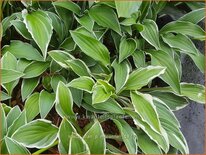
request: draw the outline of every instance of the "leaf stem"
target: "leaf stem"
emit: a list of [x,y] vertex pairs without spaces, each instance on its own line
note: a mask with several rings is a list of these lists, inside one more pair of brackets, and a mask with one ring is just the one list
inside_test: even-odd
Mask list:
[[33,155],[40,154],[48,150],[48,149],[53,147],[54,146],[58,145],[58,141],[55,141],[53,144],[48,147],[44,148],[41,149],[31,154]]

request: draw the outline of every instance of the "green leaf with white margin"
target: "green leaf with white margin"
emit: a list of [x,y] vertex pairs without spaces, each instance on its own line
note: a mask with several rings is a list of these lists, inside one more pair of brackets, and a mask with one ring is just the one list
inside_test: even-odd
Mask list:
[[7,136],[10,137],[11,137],[18,128],[26,124],[27,123],[26,112],[27,111],[24,111],[17,117],[16,118],[9,128],[8,129]]
[[198,50],[195,46],[194,44],[187,36],[180,34],[175,35],[171,34],[165,34],[167,35],[162,35],[163,41],[169,45],[170,47],[178,49],[181,49],[181,53],[182,52],[186,54],[194,54],[194,55],[198,54]]
[[132,55],[134,63],[136,68],[142,67],[146,67],[145,59],[146,61],[146,59],[144,51],[135,51]]
[[90,17],[88,14],[84,14],[83,16],[79,18],[75,16],[75,18],[79,24],[80,24],[84,27],[89,31],[91,32],[93,28],[94,24],[94,22]]
[[180,94],[181,93],[180,84],[179,73],[177,68],[176,65],[175,61],[172,57],[172,56],[167,53],[163,51],[157,50],[159,51],[147,51],[151,56],[151,61],[152,65],[159,66],[167,67],[165,73],[161,75],[160,76],[161,79],[167,83],[172,87],[174,91]]
[[16,106],[12,108],[7,115],[6,121],[7,119],[7,127],[8,129],[15,120],[21,113],[21,111],[19,107],[20,106]]
[[22,12],[22,15],[24,19],[24,23],[25,23],[28,30],[34,40],[37,44],[41,50],[44,58],[45,61],[46,59],[47,54],[47,50],[53,31],[52,22],[48,15],[43,11],[39,10],[31,13],[28,13],[27,10],[24,9]]
[[67,85],[68,87],[72,87],[78,89],[86,91],[90,93],[92,92],[92,89],[94,85],[95,84],[93,79],[89,77],[85,76],[82,76],[73,80],[69,83]]
[[25,75],[24,73],[17,71],[9,69],[1,69],[1,84],[9,83],[13,81],[17,80]]
[[92,154],[105,154],[106,150],[106,141],[104,133],[102,128],[100,124],[96,119],[94,123],[91,127],[85,134],[83,137],[84,141],[85,140],[89,147],[91,155]]
[[[7,52],[7,51],[14,55],[17,58],[24,58],[28,60],[44,61],[43,60],[43,58],[39,52],[31,45],[18,40],[14,40],[12,41],[11,41],[10,45],[7,45],[3,47],[2,52],[3,53]],[[28,53],[29,50],[29,55]]]
[[50,63],[48,62],[42,62],[34,61],[25,68],[24,72],[25,76],[24,74],[23,78],[32,78],[36,77],[40,75],[49,67]]
[[57,137],[58,130],[59,129],[55,126],[49,121],[42,119],[37,119],[20,127],[13,135],[11,138],[15,140],[20,143],[29,148],[45,148],[53,144]]
[[129,153],[130,154],[137,154],[137,137],[135,133],[131,127],[125,120],[117,119],[113,119],[114,123],[115,123],[119,130],[124,143],[126,146]]
[[25,39],[32,40],[32,38],[26,27],[26,25],[20,20],[16,20],[18,19],[14,20],[10,21],[10,22],[15,28],[18,33],[22,35]]
[[[114,71],[115,73],[114,78],[116,89],[116,93],[120,92],[122,88],[123,88],[127,81],[129,77],[129,74],[130,70],[128,62],[126,60],[120,63],[118,63],[116,59],[115,59],[112,64],[113,69],[114,67]],[[119,78],[120,77],[122,78]]]
[[121,35],[121,31],[119,22],[116,14],[113,9],[107,6],[103,5],[97,5],[95,6],[91,8],[90,8],[89,12],[89,16],[99,25],[103,27],[109,28],[113,30],[119,34]]
[[156,106],[154,105],[152,96],[148,94],[144,94],[137,92],[131,92],[130,95],[135,112],[137,112],[142,119],[144,121],[155,131],[158,133],[161,133],[161,125],[159,119],[158,112],[157,114]]
[[158,145],[153,141],[151,140],[149,136],[142,131],[137,129],[134,130],[138,138],[137,139],[138,147],[142,150],[144,154],[162,154],[162,152]]
[[[15,56],[11,53],[10,52],[6,52],[3,56],[1,60],[1,66],[4,70],[5,69],[17,70],[17,60]],[[11,95],[15,86],[18,84],[19,80],[16,80],[9,83],[5,83],[7,84],[2,85],[7,92],[9,96],[10,95]]]
[[157,26],[155,22],[153,20],[147,19],[145,21],[144,19],[143,26],[143,31],[140,32],[141,36],[149,43],[157,49],[160,49],[159,35],[159,31]]
[[59,105],[59,106],[63,112],[65,116],[63,117],[73,117],[75,115],[73,111],[73,100],[72,95],[69,89],[64,83],[60,81],[58,84],[56,94],[56,104]]
[[132,55],[132,53],[136,50],[137,46],[136,41],[134,39],[130,38],[123,38],[120,43],[119,50],[119,63],[120,63],[125,59],[131,55]]
[[175,35],[177,36],[171,35],[162,35],[163,40],[170,46],[173,48],[179,49],[180,51],[181,52],[189,55],[193,60],[202,73],[204,73],[205,68],[205,64],[204,55],[199,52],[199,51],[195,46],[193,42],[187,36],[180,34]]
[[30,154],[29,150],[27,148],[20,144],[16,141],[8,137],[5,137],[5,143],[9,154],[28,154],[26,155]]
[[127,82],[124,87],[125,90],[136,90],[140,89],[144,86],[148,84],[150,81],[159,76],[160,76],[165,73],[165,67],[157,66],[150,66],[143,68],[139,68],[134,71],[129,75],[129,80],[128,78]]
[[53,50],[48,53],[51,58],[62,67],[64,68],[68,68],[68,67],[65,61],[72,59],[74,59],[74,57],[66,52],[65,52],[61,50]]
[[64,117],[60,125],[58,135],[59,140],[58,149],[61,154],[68,154],[69,152],[69,144],[72,133],[76,133],[77,132],[76,130],[70,122],[65,118]]
[[66,79],[61,75],[53,75],[51,79],[51,86],[55,93],[57,88],[59,82],[62,81],[63,83],[67,83]]
[[108,99],[108,100],[104,102],[98,103],[91,105],[96,109],[103,110],[107,111],[111,113],[120,114],[125,114],[124,110],[123,109],[115,99],[111,98]]
[[77,133],[74,133],[74,131],[71,135],[70,141],[69,144],[69,153],[67,154],[90,154],[90,151],[88,146],[84,139]]
[[0,96],[0,101],[4,101],[10,99],[12,97],[6,93],[2,91],[0,93],[1,98]]
[[196,24],[203,20],[205,17],[205,9],[203,8],[199,8],[201,9],[197,9],[190,12],[186,14],[178,19],[180,21],[185,21],[190,22]]
[[31,96],[31,94],[37,86],[39,83],[39,78],[33,78],[29,79],[23,79],[21,87],[21,91],[22,101],[24,101],[30,94]]
[[81,9],[77,4],[69,0],[70,1],[58,1],[51,3],[56,6],[62,7],[71,11],[78,15],[80,15]]
[[5,112],[2,106],[2,104],[0,104],[0,120],[1,124],[0,129],[0,140],[3,139],[7,132],[7,124]]
[[151,92],[147,92],[150,94],[154,97],[156,97],[163,101],[170,109],[174,111],[179,110],[183,108],[188,105],[188,101],[184,98],[176,95],[175,94],[170,92],[157,91],[153,91]]
[[85,61],[83,61],[79,59],[71,59],[66,61],[67,66],[73,70],[77,75],[82,76],[87,76],[89,77],[91,73],[88,67],[84,62]]
[[25,69],[28,65],[32,63],[33,62],[25,59],[19,59],[17,63],[17,70],[23,72],[24,72]]
[[130,18],[132,14],[138,11],[142,2],[143,1],[121,1],[115,0],[115,4],[118,16],[119,17],[121,17]]
[[72,37],[75,42],[85,54],[96,60],[101,62],[102,64],[106,66],[107,65],[110,63],[110,59],[109,52],[105,45],[104,45],[99,41],[93,38],[82,34],[78,32],[72,31],[70,31]]
[[126,110],[124,111],[132,117],[135,124],[136,125],[142,129],[150,138],[152,140],[156,143],[157,143],[159,147],[160,147],[165,151],[163,152],[167,153],[169,149],[169,142],[167,134],[165,130],[161,127],[161,134],[159,134],[152,129],[147,123],[142,120],[138,113],[135,112],[127,109],[124,109]]
[[39,113],[39,93],[34,93],[26,100],[24,108],[25,112],[26,110],[27,121],[29,122],[33,120]]
[[52,108],[55,103],[54,100],[55,102],[55,95],[53,94],[51,94],[44,90],[42,90],[39,96],[39,104],[40,114],[41,118],[45,118],[49,112]]
[[205,40],[205,33],[203,29],[199,26],[190,22],[182,21],[172,21],[174,22],[170,22],[163,27],[160,31],[161,34],[170,33],[170,32],[175,33],[180,33],[184,35],[187,35],[195,39],[201,40]]

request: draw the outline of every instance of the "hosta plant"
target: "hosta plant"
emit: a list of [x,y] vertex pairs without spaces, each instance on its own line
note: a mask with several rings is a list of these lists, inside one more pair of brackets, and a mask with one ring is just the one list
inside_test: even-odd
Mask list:
[[0,119],[1,123],[0,142],[0,153],[5,154],[55,153],[66,154],[114,154],[118,153],[141,154],[155,154],[180,153],[185,154],[189,153],[188,145],[180,129],[180,124],[173,112],[188,105],[188,101],[192,100],[201,104],[205,104],[205,91],[203,85],[191,83],[187,83],[181,80],[182,72],[181,56],[188,55],[203,74],[204,70],[204,55],[198,50],[193,41],[205,41],[205,31],[198,25],[204,18],[204,3],[198,2],[135,1],[46,1],[42,1],[1,1],[1,13],[2,21],[0,27],[1,49],[2,53],[1,62],[1,92]]

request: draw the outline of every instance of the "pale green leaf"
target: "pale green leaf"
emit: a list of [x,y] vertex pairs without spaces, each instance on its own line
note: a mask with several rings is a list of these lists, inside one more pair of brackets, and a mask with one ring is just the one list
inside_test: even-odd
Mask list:
[[95,5],[97,6],[93,6],[89,11],[89,16],[99,25],[103,27],[109,28],[113,30],[119,34],[121,34],[120,26],[117,16],[112,8],[108,7],[109,6],[99,5]]
[[131,55],[132,55],[132,53],[136,50],[137,46],[136,41],[134,39],[130,38],[126,39],[127,38],[123,38],[120,43],[119,50],[119,63],[120,63],[125,59]]
[[1,83],[3,84],[11,82],[17,80],[26,74],[23,73],[18,71],[7,69],[1,69]]
[[21,113],[21,111],[19,107],[20,106],[16,106],[12,108],[7,115],[7,119],[6,117],[7,121],[7,127],[8,129],[15,120]]
[[145,53],[142,51],[135,51],[132,55],[134,63],[136,67],[136,68],[145,67],[146,67],[146,63],[145,62],[146,58],[145,57]]
[[39,83],[39,78],[33,78],[29,79],[23,79],[21,87],[21,91],[22,101],[24,101],[30,94],[31,96],[31,94],[37,86]]
[[123,89],[130,90],[136,90],[140,89],[144,86],[148,84],[150,81],[159,76],[165,73],[165,68],[160,66],[150,66],[143,68],[139,68],[134,71],[129,75],[129,80],[128,78],[127,82],[124,87],[126,87]]
[[11,138],[15,140],[20,143],[29,148],[44,148],[49,146],[56,140],[57,136],[58,129],[56,126],[52,125],[50,121],[45,120],[41,119],[38,119],[36,120],[24,125],[17,130]]
[[39,96],[39,104],[40,114],[41,118],[45,118],[53,106],[55,102],[54,103],[55,99],[55,95],[53,94],[48,93],[48,92],[44,90],[42,91],[41,92]]
[[78,18],[75,16],[76,19],[78,23],[82,25],[84,27],[89,31],[92,31],[94,25],[94,21],[92,20],[88,14],[83,15],[82,17]]
[[6,115],[3,107],[1,103],[0,106],[0,119],[1,125],[0,136],[0,140],[3,139],[7,132],[7,126]]
[[80,77],[73,80],[69,83],[68,82],[67,86],[75,88],[86,91],[90,93],[91,93],[92,89],[94,85],[95,84],[93,79],[89,77],[83,76]]
[[115,0],[115,5],[117,10],[118,16],[119,17],[121,17],[130,18],[132,14],[138,11],[142,2],[143,1],[121,1]]
[[44,59],[46,59],[47,54],[47,50],[53,31],[52,33],[53,28],[52,26],[52,22],[48,15],[43,11],[39,10],[31,13],[29,13],[25,10],[23,10],[22,13],[22,15],[24,19],[24,23],[25,23],[28,30],[32,37],[39,47],[41,49]]
[[89,147],[91,155],[92,154],[105,154],[106,148],[106,142],[104,133],[102,128],[99,122],[97,121],[95,121],[95,122],[91,127],[85,134],[83,137],[84,141],[85,140]]
[[33,94],[27,99],[25,103],[24,110],[26,111],[27,121],[29,122],[33,120],[39,113],[39,93],[35,93]]
[[95,39],[82,34],[78,32],[72,31],[70,32],[73,39],[83,52],[87,55],[96,60],[101,62],[104,65],[108,65],[110,63],[110,59],[109,52],[105,45],[102,44],[102,43]]
[[51,86],[55,93],[57,88],[59,82],[62,81],[63,83],[67,83],[65,78],[61,75],[53,75],[51,79]]

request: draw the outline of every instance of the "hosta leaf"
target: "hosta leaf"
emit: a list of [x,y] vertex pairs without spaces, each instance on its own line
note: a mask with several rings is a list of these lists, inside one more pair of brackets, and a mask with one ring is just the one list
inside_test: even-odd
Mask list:
[[81,8],[75,3],[71,1],[58,1],[51,3],[56,6],[62,7],[71,11],[75,13],[76,14],[80,15]]
[[189,38],[184,35],[180,34],[176,34],[178,35],[163,35],[163,39],[165,43],[166,43],[170,46],[174,48],[180,49],[182,53],[183,52],[187,54],[198,54],[198,50],[197,49],[193,43]]
[[39,93],[35,93],[33,94],[27,99],[25,103],[24,110],[26,111],[27,121],[29,122],[35,118],[39,113]]
[[108,49],[100,42],[95,39],[82,34],[78,32],[72,31],[70,32],[72,37],[75,42],[85,54],[96,60],[101,62],[104,65],[108,65],[110,62],[110,58]]
[[165,73],[165,68],[160,66],[150,66],[143,68],[139,68],[131,73],[129,76],[129,78],[125,86],[125,89],[128,90],[136,90],[140,89],[144,86],[148,84],[150,81],[159,76]]
[[25,75],[24,74],[23,78],[33,78],[38,76],[42,74],[49,66],[49,62],[41,62],[35,61],[33,62],[26,67],[24,71]]
[[82,60],[78,59],[70,59],[72,60],[67,60],[66,63],[68,66],[69,67],[78,75],[81,76],[90,76],[91,73],[90,72],[89,68],[87,66]]
[[162,127],[161,130],[161,134],[159,134],[152,129],[146,122],[144,122],[138,114],[139,113],[134,112],[130,110],[125,109],[125,112],[129,114],[133,119],[135,124],[141,128],[150,138],[152,140],[156,143],[157,143],[159,147],[160,147],[166,152],[168,152],[169,148],[169,141],[166,133],[164,129]]
[[181,91],[182,95],[187,97],[192,100],[196,101],[196,102],[205,104],[205,87],[201,85],[197,84],[187,83],[181,83]]
[[24,76],[24,73],[18,71],[7,69],[1,69],[1,83],[3,84],[11,82],[17,80],[23,76]]
[[137,68],[142,67],[146,67],[145,60],[145,53],[142,51],[135,51],[132,56],[133,58],[134,63]]
[[134,39],[130,38],[129,39],[123,38],[121,42],[120,41],[119,52],[119,63],[120,63],[125,59],[131,55],[132,55],[132,53],[136,50],[137,46],[137,45]]
[[149,43],[157,49],[160,49],[159,35],[159,31],[157,26],[156,24],[153,20],[147,19],[148,20],[144,20],[143,27],[143,31],[140,32],[141,36]]
[[26,9],[25,11],[24,9],[22,12],[23,19],[24,17],[24,22],[26,25],[26,26],[32,37],[39,47],[41,49],[44,59],[46,59],[47,54],[47,50],[52,34],[53,27],[52,26],[52,22],[48,15],[43,11],[41,11],[39,10],[31,13],[27,13]]
[[75,17],[78,22],[79,23],[89,31],[92,31],[94,25],[94,21],[92,20],[88,14],[85,14],[85,15],[79,18],[78,19],[75,15]]
[[25,68],[30,64],[33,62],[25,59],[19,59],[17,62],[17,70],[22,71],[20,72],[24,72]]
[[79,107],[81,106],[83,97],[83,90],[78,89],[71,87],[70,86],[70,91],[71,91],[74,103]]
[[85,134],[83,138],[85,140],[89,147],[91,155],[92,154],[104,154],[106,150],[106,142],[104,133],[102,128],[99,122],[97,121],[95,121],[95,122],[91,127]]
[[65,68],[69,67],[67,66],[65,61],[66,61],[73,58],[72,56],[65,52],[60,50],[53,50],[48,53],[54,61],[58,63],[61,67]]
[[58,84],[57,88],[56,97],[56,104],[60,106],[61,110],[63,111],[66,116],[64,117],[72,117],[74,116],[73,107],[73,100],[72,95],[70,91],[63,82],[60,81]]
[[[127,81],[129,77],[129,72],[130,70],[129,65],[127,61],[123,61],[122,63],[118,63],[117,60],[114,60],[114,62],[112,64],[115,73],[114,78],[116,89],[116,93],[117,93],[123,88]],[[122,78],[119,78],[120,77]]]
[[109,28],[113,30],[121,35],[121,32],[119,22],[117,16],[112,8],[111,8],[107,6],[101,5],[97,5],[93,7],[89,10],[89,16],[99,25],[103,27]]
[[93,107],[100,110],[104,110],[109,112],[119,114],[123,114],[125,113],[122,108],[118,103],[118,102],[111,98],[110,97],[107,101],[99,103],[93,104]]
[[116,120],[118,119],[113,119],[114,123],[115,123],[119,130],[124,143],[125,143],[126,146],[129,153],[130,154],[137,154],[137,137],[135,133],[128,123],[125,121],[120,119]]
[[183,108],[188,105],[188,103],[186,99],[181,97],[169,92],[153,91],[148,93],[152,94],[151,95],[156,97],[163,101],[171,110],[179,110]]
[[18,128],[26,124],[27,122],[26,116],[26,112],[24,111],[17,117],[16,118],[8,129],[7,136],[11,137]]
[[14,140],[8,137],[5,137],[5,143],[9,154],[30,154],[29,150],[25,147]]
[[174,59],[167,53],[159,50],[160,51],[151,51],[147,52],[151,55],[151,59],[152,65],[156,65],[160,66],[167,67],[167,68],[164,74],[163,73],[160,77],[173,88],[174,91],[180,94],[180,84],[179,73],[177,67],[176,67]]
[[115,5],[117,10],[118,16],[119,17],[121,17],[130,18],[133,13],[137,12],[142,2],[143,1],[121,1],[115,0]]
[[19,107],[20,106],[16,106],[12,108],[7,115],[7,127],[8,129],[15,120],[21,113],[21,111]]
[[21,143],[25,146],[29,148],[43,148],[47,147],[53,143],[56,140],[57,136],[58,129],[56,126],[52,125],[50,121],[38,119],[38,120],[33,121],[21,127],[16,131],[12,137],[12,139],[16,140],[17,142]]
[[31,40],[32,38],[26,27],[26,25],[20,20],[14,20],[10,22],[15,28],[18,33],[22,35],[25,39]]
[[90,93],[91,93],[93,87],[95,83],[94,82],[92,78],[84,76],[77,78],[73,80],[69,83],[68,82],[67,86],[75,88],[86,91]]
[[142,119],[144,121],[150,125],[152,129],[159,133],[161,132],[161,127],[156,108],[156,106],[154,105],[152,96],[148,94],[144,94],[136,92],[131,92],[130,96],[131,96],[132,103],[136,112],[137,112]]
[[41,118],[45,118],[53,106],[55,102],[54,103],[55,99],[55,95],[53,94],[48,93],[48,92],[44,90],[42,91],[41,92],[39,96],[39,104],[40,114]]
[[84,139],[78,134],[77,133],[73,133],[71,134],[69,149],[69,154],[90,154],[90,151],[88,146]]
[[76,130],[70,122],[65,118],[64,117],[60,125],[59,130],[58,136],[60,143],[59,141],[58,148],[60,153],[63,154],[68,154],[69,152],[69,143],[72,133],[76,133]]
[[8,51],[9,52],[15,56],[17,58],[24,58],[28,60],[44,61],[43,60],[43,58],[39,52],[31,45],[18,40],[13,40],[10,45],[7,45],[3,47],[2,51],[3,53]]
[[112,94],[112,92],[108,92],[106,91],[104,86],[102,85],[94,85],[93,88],[92,93],[93,91],[92,98],[92,104],[95,104],[107,101],[110,97]]
[[142,153],[149,154],[162,154],[162,152],[158,145],[153,141],[151,140],[149,136],[142,131],[136,130],[135,129],[135,133],[136,133],[138,138],[137,139],[138,147],[144,152]]
[[57,88],[59,82],[62,81],[63,83],[67,83],[65,78],[61,75],[53,75],[51,79],[51,86],[55,93]]
[[0,133],[0,140],[3,139],[7,132],[7,124],[5,112],[3,108],[2,104],[0,104],[0,119],[1,125],[0,130],[1,128]]
[[203,29],[197,25],[190,22],[180,21],[173,21],[175,22],[170,22],[163,27],[160,31],[160,33],[167,33],[171,32],[176,33],[181,33],[181,34],[190,36],[194,38],[195,39],[197,39],[204,40],[205,36],[205,33]]
[[37,86],[39,82],[39,78],[33,78],[29,79],[23,79],[21,87],[21,94],[23,102],[30,94],[31,96],[31,94]]
[[205,18],[205,12],[204,8],[199,8],[201,9],[194,10],[186,14],[177,20],[181,21],[185,21],[190,22],[196,24]]
[[4,101],[10,99],[12,97],[10,96],[4,92],[2,90],[0,93],[1,99],[0,97],[0,101]]
[[199,52],[199,53],[195,55],[191,54],[189,54],[189,55],[199,69],[203,74],[205,71],[205,55],[203,55],[203,54]]
[[12,53],[8,52],[6,52],[1,59],[1,66],[3,69],[7,69],[16,70],[17,63],[17,59],[16,58]]
[[60,46],[61,48],[67,51],[72,51],[76,48],[76,44],[75,43],[71,37],[69,37],[65,39]]
[[11,25],[10,21],[15,20],[13,19],[17,19],[16,18],[18,14],[19,13],[14,13],[12,14],[10,15],[12,16],[9,16],[3,19],[2,22],[2,26],[3,32],[1,32],[2,34],[2,36],[4,36],[6,31]]

